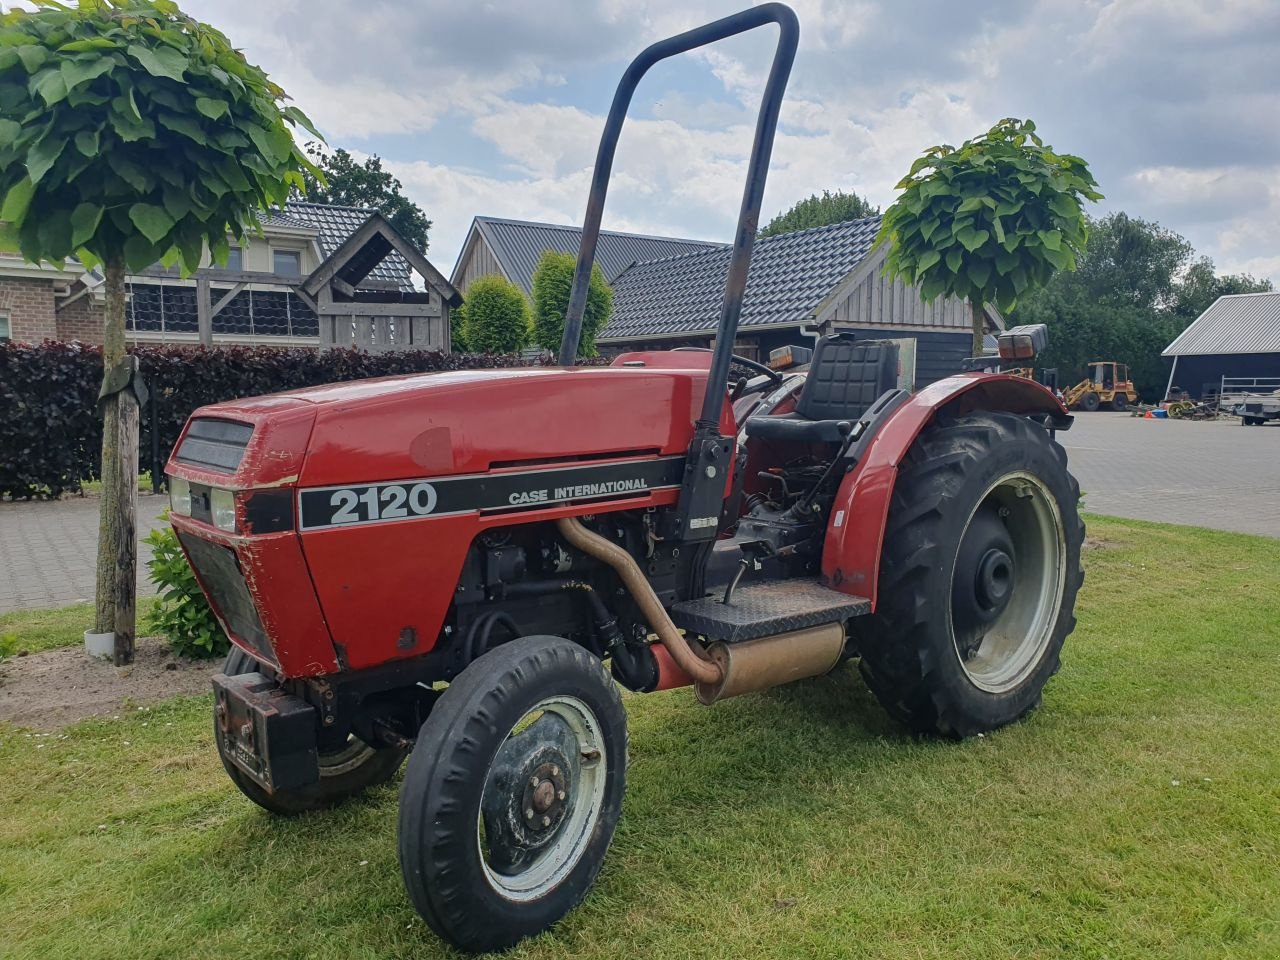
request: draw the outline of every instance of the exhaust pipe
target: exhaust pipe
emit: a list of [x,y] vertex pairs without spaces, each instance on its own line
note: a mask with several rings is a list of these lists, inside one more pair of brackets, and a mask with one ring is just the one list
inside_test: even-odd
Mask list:
[[649,625],[680,669],[697,683],[717,684],[722,679],[719,665],[698,656],[674,624],[634,559],[625,549],[584,527],[576,517],[562,517],[557,522],[558,530],[572,545],[613,568],[636,602]]
[[733,644],[714,642],[708,648],[708,656],[720,669],[721,679],[715,683],[695,682],[696,697],[703,705],[710,705],[721,700],[824,674],[837,665],[845,645],[845,633],[842,623],[833,623],[825,625]]
[[[835,623],[733,644],[716,641],[707,648],[706,657],[700,656],[678,630],[634,559],[623,548],[586,528],[577,518],[565,517],[557,521],[558,529],[570,544],[613,568],[632,596],[681,675],[668,668],[664,689],[682,684],[686,677],[694,683],[698,700],[706,705],[731,697],[826,673],[837,664],[846,642],[843,624]],[[663,661],[659,659],[661,677]]]

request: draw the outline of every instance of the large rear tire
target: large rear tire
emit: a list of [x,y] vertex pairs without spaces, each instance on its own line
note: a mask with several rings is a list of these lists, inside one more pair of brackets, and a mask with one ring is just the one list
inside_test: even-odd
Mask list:
[[577,645],[559,637],[533,636],[507,642],[475,660],[447,688],[424,723],[407,767],[400,803],[399,848],[404,883],[415,906],[436,934],[464,950],[480,952],[504,949],[549,928],[582,900],[599,871],[621,811],[627,759],[626,718],[618,691],[600,661]]
[[1058,668],[1060,648],[1075,624],[1073,608],[1083,575],[1080,558],[1084,527],[1078,513],[1079,487],[1066,468],[1066,452],[1037,424],[1009,413],[981,412],[932,424],[921,434],[900,466],[885,533],[876,613],[858,622],[862,674],[887,712],[914,731],[961,738],[992,730],[1020,719],[1040,702],[1043,686]]
[[[232,782],[253,802],[272,813],[289,816],[330,808],[372,787],[390,780],[397,772],[408,751],[394,747],[374,748],[351,736],[340,748],[319,752],[320,780],[316,783],[302,788],[269,792],[242,773],[222,751],[220,739],[215,736],[224,768]],[[259,671],[262,665],[238,647],[233,647],[226,659],[222,672],[229,676]]]

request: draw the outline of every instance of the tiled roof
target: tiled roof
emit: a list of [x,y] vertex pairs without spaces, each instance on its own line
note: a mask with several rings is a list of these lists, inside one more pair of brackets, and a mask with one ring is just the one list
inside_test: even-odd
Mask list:
[[[339,246],[362,226],[375,211],[371,208],[355,207],[295,201],[289,201],[282,214],[274,210],[272,215],[291,222],[283,225],[314,227],[317,231],[322,258],[328,258]],[[393,250],[369,275],[370,279],[397,283],[402,290],[413,290],[412,271],[407,261]]]
[[[756,241],[739,326],[797,325],[810,319],[814,309],[869,253],[880,224],[879,216],[784,234]],[[635,264],[613,283],[613,316],[598,337],[600,341],[659,337],[715,330],[718,321],[731,251],[726,248]]]
[[1280,292],[1229,295],[1221,296],[1163,351],[1163,356],[1280,353]]
[[[475,217],[475,225],[497,257],[509,279],[521,287],[528,296],[532,294],[532,275],[543,252],[548,249],[577,255],[581,231],[581,227],[487,217]],[[595,261],[610,282],[635,262],[701,251],[723,249],[725,245],[703,241],[606,231],[600,232]]]

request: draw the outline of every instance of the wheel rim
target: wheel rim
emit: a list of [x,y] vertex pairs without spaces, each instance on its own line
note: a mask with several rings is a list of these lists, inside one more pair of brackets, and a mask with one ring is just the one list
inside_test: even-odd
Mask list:
[[971,683],[989,693],[1005,693],[1017,687],[1036,669],[1053,637],[1065,587],[1066,541],[1059,505],[1040,479],[1024,471],[1005,475],[990,485],[968,518],[957,549],[953,571],[949,621],[957,657]]
[[375,753],[375,749],[351,734],[346,743],[334,751],[322,752],[318,756],[320,775],[323,778],[337,777],[357,769],[365,763]]
[[497,751],[486,778],[476,830],[480,859],[486,879],[494,890],[510,900],[529,901],[544,896],[559,885],[578,863],[590,842],[603,806],[608,762],[601,724],[592,709],[577,697],[559,696],[543,699],[518,720]]

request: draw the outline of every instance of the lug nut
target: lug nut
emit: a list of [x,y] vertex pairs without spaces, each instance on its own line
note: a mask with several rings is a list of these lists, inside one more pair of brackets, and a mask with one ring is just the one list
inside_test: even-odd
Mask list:
[[563,801],[566,799],[566,793],[564,790],[560,790],[557,795],[558,800]]
[[526,819],[532,820],[534,816],[534,811],[530,808],[525,810]]
[[536,788],[541,782],[539,778],[535,775],[530,777],[530,785]]
[[552,765],[551,772],[552,776],[559,776],[561,772],[559,767],[556,765]]
[[550,825],[551,821],[550,817],[544,815],[542,819],[542,826],[546,827]]

